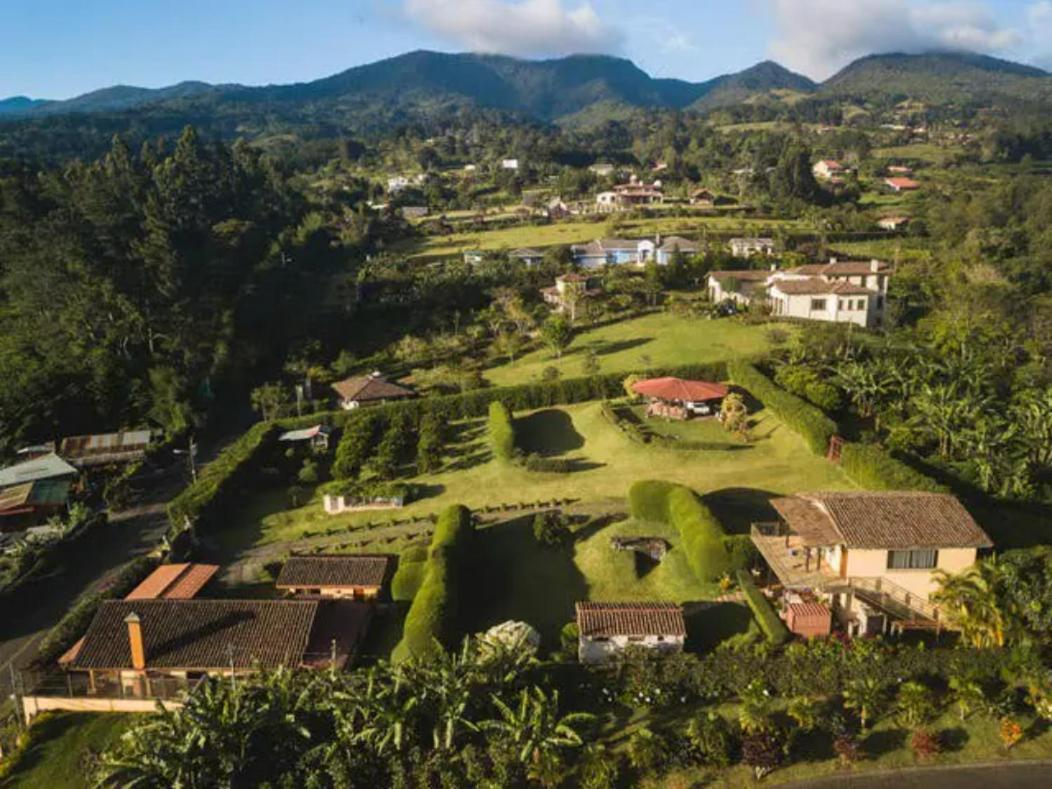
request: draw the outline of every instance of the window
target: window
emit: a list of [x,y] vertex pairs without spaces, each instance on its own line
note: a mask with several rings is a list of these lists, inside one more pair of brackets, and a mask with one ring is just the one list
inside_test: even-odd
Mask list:
[[884,297],[882,296],[877,296],[876,301],[876,308],[879,310],[883,308]]
[[860,310],[864,310],[865,308],[865,299],[858,299],[856,309]]
[[838,303],[838,309],[843,310],[847,309],[845,300],[841,299]]
[[937,549],[918,549],[914,550],[888,550],[887,569],[903,570],[908,569],[931,569],[937,567],[938,553]]
[[810,309],[813,311],[824,311],[826,308],[826,299],[812,299]]

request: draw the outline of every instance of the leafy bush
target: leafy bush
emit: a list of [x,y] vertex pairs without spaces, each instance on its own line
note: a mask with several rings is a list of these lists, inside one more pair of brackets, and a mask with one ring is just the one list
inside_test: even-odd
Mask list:
[[130,561],[121,568],[111,583],[103,589],[86,593],[80,596],[63,617],[42,639],[35,662],[44,666],[51,666],[86,630],[103,601],[123,598],[157,567],[158,561],[150,557],[142,556]]
[[789,427],[802,436],[812,452],[817,455],[826,455],[830,439],[837,431],[837,425],[820,410],[777,386],[753,365],[743,360],[734,360],[727,365],[731,381],[747,390],[758,399]]
[[841,453],[841,466],[849,478],[861,487],[870,490],[912,490],[936,492],[947,492],[948,489],[893,457],[880,447],[866,444],[848,443],[843,446]]
[[751,610],[761,630],[769,642],[775,645],[780,645],[789,639],[790,635],[784,623],[774,610],[769,602],[755,585],[750,575],[743,571],[738,571],[737,576],[738,584],[745,597],[746,602]]
[[515,436],[513,419],[510,411],[506,405],[498,400],[490,404],[487,426],[490,447],[495,458],[501,461],[510,462],[515,459]]
[[392,598],[396,601],[410,601],[414,599],[423,581],[426,570],[426,562],[421,560],[407,560],[405,552],[400,558],[398,568],[391,581],[391,590]]
[[375,480],[359,482],[351,480],[335,480],[322,487],[322,493],[337,496],[341,496],[353,500],[396,499],[401,500],[403,504],[407,504],[416,499],[419,494],[420,486],[412,483]]
[[351,479],[357,477],[370,454],[376,438],[386,421],[386,415],[378,409],[370,409],[357,415],[356,419],[347,422],[336,451],[332,468],[332,474],[335,479]]
[[[671,483],[644,480],[633,485],[629,492],[630,511],[634,518],[668,523],[676,528],[680,536],[682,548],[695,575],[703,582],[715,582],[722,576],[737,569],[732,563],[733,557],[728,548],[727,537],[721,525],[711,512],[689,488]],[[736,556],[741,557],[741,551],[736,549]]]
[[445,444],[445,438],[442,422],[433,414],[429,413],[424,415],[419,426],[416,463],[418,473],[422,474],[433,473],[440,468],[442,460],[442,454]]
[[533,522],[533,533],[537,542],[548,547],[554,547],[564,544],[572,535],[566,518],[557,512],[543,512],[536,515]]
[[532,453],[522,458],[522,466],[527,470],[533,472],[564,473],[568,473],[572,471],[574,467],[574,461],[563,458],[548,458],[536,453]]
[[[458,576],[463,569],[464,560],[474,529],[470,511],[461,505],[452,505],[442,512],[436,524],[422,578],[405,621],[402,639],[392,654],[392,659],[398,662],[414,657],[426,657],[434,654],[436,641],[448,645],[453,639],[459,585]],[[406,579],[406,590],[412,585],[410,579]]]

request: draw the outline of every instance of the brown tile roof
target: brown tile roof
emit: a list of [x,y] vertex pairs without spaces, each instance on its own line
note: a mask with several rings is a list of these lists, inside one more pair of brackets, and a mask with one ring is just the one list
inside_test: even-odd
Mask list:
[[872,267],[872,261],[833,261],[823,264],[808,264],[792,269],[791,273],[806,275],[833,276],[843,276],[866,275],[888,273],[892,266],[882,261],[877,261],[877,268],[875,272]]
[[728,271],[724,270],[722,271],[712,271],[709,276],[715,279],[722,281],[732,279],[736,279],[740,281],[764,281],[773,274],[768,270],[748,270]]
[[803,539],[804,545],[815,546],[832,546],[842,543],[842,538],[827,513],[807,499],[795,496],[772,499],[771,504],[786,524]]
[[159,566],[125,597],[125,600],[158,599],[193,599],[219,570],[218,565],[181,563],[183,564],[163,564]]
[[276,583],[277,588],[301,587],[333,588],[370,586],[379,588],[383,583],[389,567],[389,557],[382,555],[333,555],[329,556],[302,556],[290,557],[283,566]]
[[809,277],[805,279],[777,279],[771,283],[771,287],[786,295],[873,295],[877,292],[858,285],[845,282],[832,282],[816,277]]
[[84,643],[70,664],[71,669],[128,669],[132,668],[128,629],[125,618],[133,613],[140,616],[148,669],[215,670],[229,668],[232,662],[235,668],[298,666],[303,663],[320,602],[316,600],[187,600],[145,599],[130,601],[106,601],[101,604],[84,637]]
[[797,504],[786,506],[787,499],[776,499],[771,502],[791,527],[804,537],[804,529],[815,533],[822,528],[833,528],[847,547],[881,549],[983,547],[992,547],[992,541],[954,496],[947,494],[920,492],[844,492],[800,494],[792,499],[807,502],[807,510]]
[[577,602],[576,607],[577,622],[580,634],[585,637],[608,636],[646,636],[651,635],[674,636],[685,636],[686,631],[681,605],[661,602],[643,603]]
[[664,240],[664,242],[660,248],[662,251],[671,252],[678,250],[684,252],[695,252],[699,250],[700,246],[697,242],[678,236],[670,236]]
[[409,389],[387,381],[383,376],[376,374],[365,376],[352,377],[332,384],[332,388],[345,400],[365,402],[411,397],[415,396],[415,392]]

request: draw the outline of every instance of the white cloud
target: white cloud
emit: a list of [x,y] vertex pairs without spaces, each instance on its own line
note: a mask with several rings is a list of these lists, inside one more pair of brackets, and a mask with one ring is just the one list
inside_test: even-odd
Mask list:
[[563,55],[573,53],[613,52],[620,50],[623,39],[621,33],[601,19],[590,2],[581,2],[572,7],[563,0],[405,0],[404,7],[409,18],[429,29],[438,36],[474,51],[524,56]]
[[[825,78],[852,60],[867,54],[890,52],[912,53],[935,50],[968,50],[987,53],[1002,52],[1021,43],[1023,39],[1020,33],[1001,24],[985,4],[963,0],[930,3],[924,0],[771,0],[778,32],[770,51],[785,65],[817,78]],[[1052,3],[1041,2],[1036,5],[1049,5],[1048,12],[1052,17]]]
[[1030,27],[1030,36],[1034,44],[1033,63],[1047,70],[1052,69],[1052,0],[1041,0],[1030,5],[1027,10],[1027,17]]

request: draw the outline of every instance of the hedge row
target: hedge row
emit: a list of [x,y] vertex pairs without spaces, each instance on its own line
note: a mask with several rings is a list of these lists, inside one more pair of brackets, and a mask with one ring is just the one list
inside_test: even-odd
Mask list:
[[949,492],[947,488],[895,458],[878,446],[852,443],[844,445],[841,451],[841,466],[850,479],[864,489],[873,490],[909,490],[939,492]]
[[195,481],[168,504],[168,514],[172,535],[182,532],[187,520],[192,524],[206,523],[225,506],[227,495],[233,492],[254,469],[265,451],[273,446],[280,431],[276,423],[257,423],[226,449],[213,461],[202,468]]
[[719,522],[692,490],[681,485],[658,481],[642,481],[634,484],[629,491],[630,512],[634,518],[668,523],[676,529],[680,536],[682,548],[693,571],[702,582],[713,582],[740,568],[735,562],[746,562],[751,554],[737,537],[728,537]]
[[412,657],[429,657],[436,651],[436,643],[448,645],[454,636],[456,613],[458,609],[458,576],[461,572],[474,533],[471,512],[463,506],[453,505],[444,510],[436,524],[423,572],[423,576],[405,620],[402,639],[392,653],[392,659],[398,663]]
[[601,409],[602,413],[608,421],[634,443],[651,445],[669,449],[685,451],[720,451],[733,449],[736,445],[729,442],[718,442],[681,440],[647,431],[635,418],[624,414],[625,408],[613,406],[610,402],[603,402]]
[[736,579],[748,605],[761,631],[770,643],[777,646],[786,642],[789,638],[790,634],[785,624],[774,610],[769,602],[759,590],[748,573],[743,570],[739,570],[736,575]]
[[158,561],[150,557],[140,556],[130,561],[121,568],[110,585],[104,589],[87,593],[79,597],[63,617],[42,639],[35,662],[42,666],[49,667],[81,637],[93,619],[101,603],[111,599],[122,599],[157,567]]
[[837,424],[816,407],[780,388],[751,363],[741,360],[734,360],[728,364],[729,377],[736,384],[747,390],[768,408],[787,426],[802,436],[809,448],[815,455],[824,456],[828,449],[830,438],[837,433]]
[[509,409],[503,402],[495,401],[489,404],[487,430],[490,447],[495,458],[504,462],[512,462],[515,458],[516,451],[515,444],[515,432],[513,418]]

